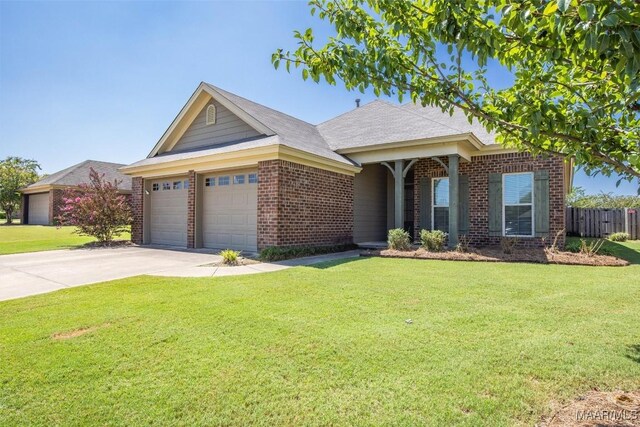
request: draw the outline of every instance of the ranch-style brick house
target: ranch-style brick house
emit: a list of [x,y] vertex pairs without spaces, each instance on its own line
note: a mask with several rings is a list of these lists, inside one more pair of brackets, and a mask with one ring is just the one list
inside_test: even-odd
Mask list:
[[479,123],[470,124],[461,111],[450,116],[435,108],[374,101],[316,126],[202,82],[147,157],[119,170],[132,176],[133,242],[141,244],[155,244],[194,248],[235,249],[253,252],[272,246],[314,246],[385,241],[389,228],[404,228],[417,237],[421,229],[439,229],[449,233],[449,245],[454,245],[463,234],[475,245],[498,244],[503,236],[517,236],[519,244],[535,247],[564,229],[565,196],[572,179],[572,164],[561,157],[542,157],[503,148]]
[[87,160],[52,174],[22,189],[21,218],[22,224],[37,225],[54,225],[61,209],[64,205],[63,195],[64,189],[76,188],[81,184],[89,184],[90,169],[95,170],[110,182],[119,181],[118,191],[127,197],[131,196],[131,177],[118,171],[125,164]]

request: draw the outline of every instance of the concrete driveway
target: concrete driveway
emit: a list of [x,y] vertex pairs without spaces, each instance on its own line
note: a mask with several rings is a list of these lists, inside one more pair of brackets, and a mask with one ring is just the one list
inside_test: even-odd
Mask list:
[[161,275],[165,272],[179,270],[219,261],[220,257],[212,254],[148,247],[121,247],[117,248],[83,249],[50,251],[0,256],[0,300],[5,300],[54,291],[60,289],[145,274],[156,274]]

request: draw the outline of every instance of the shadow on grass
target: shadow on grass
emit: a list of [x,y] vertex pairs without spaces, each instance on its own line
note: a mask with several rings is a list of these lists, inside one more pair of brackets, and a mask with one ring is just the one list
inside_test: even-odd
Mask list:
[[[631,264],[640,264],[640,251],[628,246],[629,243],[625,244],[608,240],[605,240],[603,247],[607,250],[613,255],[619,258],[623,259],[627,261]],[[571,241],[580,241],[580,237],[567,237],[567,243]],[[594,238],[585,238],[586,242],[590,242],[597,239]]]
[[363,260],[362,257],[357,256],[350,258],[345,258],[322,262],[314,264],[307,265],[307,267],[311,267],[316,269],[320,269],[322,270],[332,268],[341,265],[354,262]]
[[628,348],[628,352],[627,357],[631,360],[637,363],[640,363],[640,344],[635,344],[637,345],[630,345]]
[[617,242],[606,241],[605,245],[609,248],[614,255],[620,258],[627,260],[631,264],[640,264],[640,251],[634,249]]

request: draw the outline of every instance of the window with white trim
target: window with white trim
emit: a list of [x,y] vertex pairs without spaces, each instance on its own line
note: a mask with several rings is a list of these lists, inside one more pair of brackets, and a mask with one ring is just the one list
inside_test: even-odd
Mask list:
[[207,187],[211,187],[215,186],[215,177],[208,177],[206,178],[205,179],[205,186]]
[[182,189],[182,181],[174,181],[173,184],[173,188],[174,190],[178,190]]
[[207,107],[206,112],[206,125],[214,125],[216,122],[216,108],[214,104],[212,104]]
[[185,189],[189,189],[190,185],[190,184],[189,180],[184,180],[183,183],[183,188]]
[[228,176],[220,176],[218,179],[218,185],[221,186],[226,186],[230,185],[230,177]]
[[533,188],[534,180],[533,173],[528,172],[526,173],[517,173],[503,174],[503,192],[502,196],[503,204],[503,235],[508,236],[513,236],[530,237],[534,235],[533,204]]
[[248,174],[248,183],[251,184],[255,184],[258,182],[258,178],[256,173],[250,173],[252,174]]
[[440,230],[447,233],[449,232],[449,178],[434,178],[432,182],[432,230]]
[[158,191],[159,189],[159,184],[157,183],[153,183],[152,186],[152,191]]
[[245,183],[245,176],[243,175],[235,175],[233,178],[233,183],[234,185],[243,184]]
[[166,190],[170,190],[171,188],[171,186],[169,182],[163,182],[162,187],[163,191]]

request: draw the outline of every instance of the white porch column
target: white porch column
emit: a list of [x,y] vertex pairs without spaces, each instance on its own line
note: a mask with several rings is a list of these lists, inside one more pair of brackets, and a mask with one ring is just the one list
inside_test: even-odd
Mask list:
[[455,247],[458,243],[458,216],[459,194],[459,181],[458,177],[459,163],[459,158],[457,154],[448,155],[449,192],[449,247]]
[[404,185],[403,160],[396,160],[394,164],[394,175],[395,181],[394,202],[395,200],[394,206],[395,228],[404,228]]

